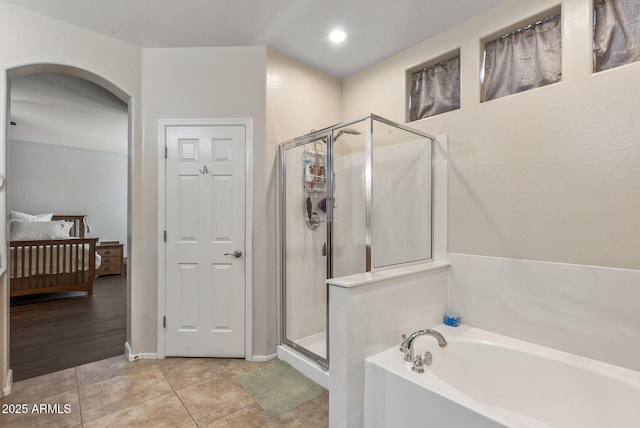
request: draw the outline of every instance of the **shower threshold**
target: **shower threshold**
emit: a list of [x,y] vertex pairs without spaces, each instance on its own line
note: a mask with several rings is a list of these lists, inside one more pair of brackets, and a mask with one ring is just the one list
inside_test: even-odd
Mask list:
[[298,346],[302,347],[324,359],[328,358],[327,357],[326,352],[327,348],[326,343],[326,330],[294,341]]
[[288,363],[301,373],[326,389],[330,390],[329,380],[330,376],[329,368],[323,365],[318,361],[308,356],[303,354],[289,345],[283,344],[277,346],[277,358]]

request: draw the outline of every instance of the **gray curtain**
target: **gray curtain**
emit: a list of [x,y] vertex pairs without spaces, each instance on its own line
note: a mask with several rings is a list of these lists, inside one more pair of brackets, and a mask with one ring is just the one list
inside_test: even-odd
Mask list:
[[484,77],[482,85],[482,102],[487,101],[560,81],[561,77],[561,25],[560,14],[502,37],[485,45],[485,54]]
[[419,71],[412,74],[412,84],[410,100],[410,120],[413,121],[460,108],[460,55]]
[[601,71],[640,60],[640,0],[595,0],[595,7],[596,18],[594,39],[595,71]]

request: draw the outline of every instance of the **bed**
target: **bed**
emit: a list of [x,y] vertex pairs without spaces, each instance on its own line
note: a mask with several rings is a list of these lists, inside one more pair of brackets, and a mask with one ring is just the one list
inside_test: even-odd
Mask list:
[[[84,291],[90,296],[93,292],[93,284],[95,277],[95,271],[100,265],[100,256],[95,253],[97,238],[85,238],[85,215],[56,215],[49,217],[52,221],[42,221],[42,224],[26,224],[31,222],[12,220],[11,225],[10,258],[10,297],[36,294],[75,291]],[[60,223],[64,223],[64,237],[60,237],[56,234],[33,233],[34,229],[44,230],[52,225],[57,228]],[[29,233],[22,233],[27,227],[31,228]],[[42,239],[49,236],[55,236],[55,239]],[[39,239],[28,238],[32,235]]]

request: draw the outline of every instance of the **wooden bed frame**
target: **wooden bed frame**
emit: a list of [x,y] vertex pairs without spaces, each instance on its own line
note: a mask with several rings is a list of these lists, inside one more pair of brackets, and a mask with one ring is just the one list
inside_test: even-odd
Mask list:
[[[70,232],[72,239],[38,240],[32,240],[10,241],[10,247],[14,255],[11,261],[13,272],[36,272],[35,274],[25,275],[16,278],[10,277],[10,297],[46,293],[74,291],[83,291],[92,296],[95,274],[95,259],[97,238],[85,238],[85,215],[56,215],[51,219],[73,222],[74,224]],[[48,259],[49,265],[56,267],[56,272],[45,273],[45,255]],[[65,272],[65,267],[77,266],[77,270],[70,272]],[[88,255],[85,255],[85,244],[89,248]],[[84,265],[88,265],[88,270],[83,269]],[[43,246],[46,250],[40,251]],[[40,252],[44,254],[41,258]]]

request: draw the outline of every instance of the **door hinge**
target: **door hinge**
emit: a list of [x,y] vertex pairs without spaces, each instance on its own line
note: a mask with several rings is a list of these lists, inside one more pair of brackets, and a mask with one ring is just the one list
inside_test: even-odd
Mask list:
[[163,234],[163,237],[165,243],[167,240],[167,231],[165,230]]
[[163,316],[163,328],[166,328],[166,316]]
[[164,152],[164,158],[167,159],[168,157],[168,149],[165,145]]

